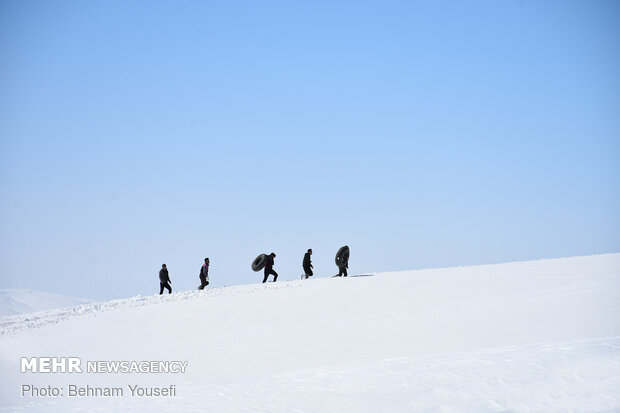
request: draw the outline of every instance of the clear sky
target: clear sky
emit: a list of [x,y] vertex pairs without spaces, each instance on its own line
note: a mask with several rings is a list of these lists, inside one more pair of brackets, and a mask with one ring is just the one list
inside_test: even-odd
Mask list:
[[274,251],[280,279],[299,279],[304,251],[313,247],[316,276],[337,274],[333,255],[342,244],[351,246],[350,274],[620,252],[620,3],[616,1],[212,1],[0,1],[0,6],[0,288],[26,288],[99,299],[158,293],[158,269],[166,262],[175,290],[195,289],[202,260],[210,256],[212,286],[260,282],[263,274],[251,272],[250,263],[260,253]]

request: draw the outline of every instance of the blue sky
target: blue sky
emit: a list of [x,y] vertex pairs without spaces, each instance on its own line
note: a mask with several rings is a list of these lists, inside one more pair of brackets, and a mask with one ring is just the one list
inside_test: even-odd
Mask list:
[[298,279],[305,250],[313,247],[316,276],[335,275],[334,253],[344,243],[351,247],[350,273],[489,263],[620,251],[620,5],[613,1],[474,1],[382,2],[28,1],[0,2],[0,288],[27,288],[99,299],[156,293],[160,265],[167,262],[175,290],[195,288],[202,259],[210,256],[212,286],[259,282],[263,276],[250,270],[250,263],[258,253],[274,251],[281,279]]

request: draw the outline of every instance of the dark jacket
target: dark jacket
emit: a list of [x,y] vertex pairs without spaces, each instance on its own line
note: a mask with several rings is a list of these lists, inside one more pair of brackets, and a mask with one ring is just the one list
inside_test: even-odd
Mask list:
[[302,265],[304,269],[310,269],[311,267],[311,254],[307,252],[304,256]]
[[268,254],[265,267],[266,270],[270,270],[273,268],[274,262],[274,256],[273,258],[270,254],[269,256]]
[[170,280],[167,268],[162,268],[159,273],[160,283],[169,283],[170,281]]
[[208,279],[208,270],[209,268],[207,264],[205,262],[201,268],[200,272],[200,276],[201,278],[203,277],[207,279]]

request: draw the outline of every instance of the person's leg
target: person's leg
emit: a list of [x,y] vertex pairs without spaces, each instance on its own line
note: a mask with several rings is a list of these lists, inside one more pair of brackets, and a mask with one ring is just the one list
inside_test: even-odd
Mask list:
[[277,271],[276,273],[274,270],[271,270],[271,272],[274,276],[274,278],[273,282],[276,282],[278,277]]
[[166,283],[165,287],[168,289],[170,295],[172,293],[172,289],[170,285],[168,284],[170,283]]
[[266,269],[264,273],[264,278],[262,282],[262,283],[266,283],[267,279],[268,279],[269,273]]
[[164,288],[164,284],[162,283],[160,283],[160,290],[159,295],[162,295],[163,293]]

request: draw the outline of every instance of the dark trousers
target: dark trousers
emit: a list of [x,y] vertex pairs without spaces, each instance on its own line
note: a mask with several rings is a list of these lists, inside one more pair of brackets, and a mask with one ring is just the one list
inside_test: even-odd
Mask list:
[[305,278],[307,278],[313,275],[313,272],[311,268],[309,267],[304,267]]
[[209,285],[209,282],[207,281],[205,276],[200,276],[201,285],[197,288],[200,290],[203,290],[205,287]]
[[345,267],[339,267],[339,272],[338,276],[342,276],[347,277],[348,273],[347,275],[347,268]]
[[168,282],[162,283],[161,281],[160,284],[160,295],[163,294],[164,288],[168,289],[169,293],[170,295],[172,291],[171,287]]
[[264,275],[263,283],[265,283],[267,281],[268,277],[270,274],[274,275],[274,280],[272,281],[276,282],[278,275],[273,269],[269,269],[265,268]]

